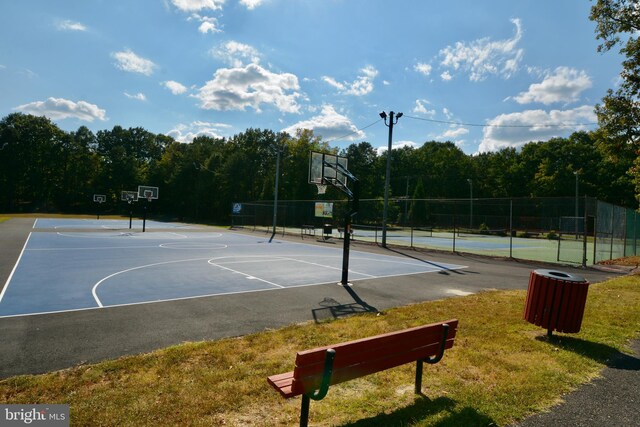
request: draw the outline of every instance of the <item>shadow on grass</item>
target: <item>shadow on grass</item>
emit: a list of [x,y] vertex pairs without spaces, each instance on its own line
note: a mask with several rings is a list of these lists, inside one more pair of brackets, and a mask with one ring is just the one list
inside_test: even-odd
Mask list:
[[545,336],[536,337],[537,340],[545,342],[558,347],[590,358],[611,368],[627,370],[640,370],[640,359],[621,352],[615,348],[604,344],[588,341],[578,338],[560,335],[554,335],[551,337]]
[[381,414],[365,419],[342,425],[345,427],[370,427],[377,426],[381,427],[406,426],[419,422],[427,417],[442,413],[440,420],[432,425],[442,427],[477,426],[484,426],[495,425],[495,423],[491,418],[479,413],[475,409],[468,407],[463,408],[460,410],[454,410],[456,404],[454,400],[445,397],[441,397],[431,400],[423,396],[416,398],[415,403],[411,405],[388,414]]

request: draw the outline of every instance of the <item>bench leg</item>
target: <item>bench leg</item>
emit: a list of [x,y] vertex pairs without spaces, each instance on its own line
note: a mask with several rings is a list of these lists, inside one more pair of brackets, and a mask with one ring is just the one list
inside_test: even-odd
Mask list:
[[416,367],[415,389],[415,394],[420,394],[422,393],[421,389],[423,372],[423,361],[418,359]]
[[309,410],[310,404],[310,399],[307,395],[303,394],[302,397],[301,407],[300,420],[300,427],[307,427],[308,425]]

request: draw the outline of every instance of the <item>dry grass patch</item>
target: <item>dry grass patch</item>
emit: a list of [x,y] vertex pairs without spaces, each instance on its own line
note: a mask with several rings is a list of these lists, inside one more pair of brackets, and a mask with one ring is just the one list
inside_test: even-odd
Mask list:
[[487,292],[471,296],[424,303],[390,310],[382,315],[363,315],[321,324],[303,324],[232,339],[183,344],[155,352],[38,376],[21,376],[0,381],[0,401],[6,403],[70,403],[73,425],[102,426],[142,425],[218,425],[289,426],[298,422],[300,400],[281,398],[266,382],[266,376],[291,370],[296,351],[453,318],[460,320],[456,343],[439,364],[425,366],[424,397],[413,395],[414,365],[408,365],[332,387],[324,401],[311,403],[311,425],[405,426],[505,425],[557,403],[562,395],[595,377],[611,357],[624,350],[629,340],[640,333],[640,278],[630,276],[590,286],[582,332],[578,334],[558,336],[549,341],[544,330],[523,321],[525,291]]

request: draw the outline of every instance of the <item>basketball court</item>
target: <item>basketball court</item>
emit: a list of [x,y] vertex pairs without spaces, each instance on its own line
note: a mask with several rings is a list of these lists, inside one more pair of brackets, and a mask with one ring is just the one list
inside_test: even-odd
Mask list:
[[[129,230],[127,220],[38,219],[0,296],[0,317],[8,317],[84,310],[222,295],[259,292],[340,282],[344,254],[337,244],[322,245],[293,242],[220,230],[204,232],[184,224],[173,224],[148,221],[147,228],[154,231],[142,233],[137,227]],[[464,265],[433,262],[389,255],[351,251],[349,277],[351,283],[361,280],[458,270]]]

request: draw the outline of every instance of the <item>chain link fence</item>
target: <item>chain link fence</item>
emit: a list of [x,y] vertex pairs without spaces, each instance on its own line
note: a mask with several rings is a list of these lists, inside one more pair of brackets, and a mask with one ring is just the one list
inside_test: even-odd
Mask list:
[[[353,219],[352,235],[353,239],[381,244],[385,232],[387,244],[409,247],[572,264],[589,265],[605,260],[638,254],[637,242],[640,231],[640,216],[635,211],[605,203],[589,197],[568,197],[562,198],[447,199],[419,199],[397,198],[389,200],[388,214],[389,222],[383,231],[382,220],[384,204],[382,199],[360,200],[358,212]],[[326,239],[343,237],[344,218],[350,209],[346,200],[324,200],[279,201],[276,228],[273,223],[274,204],[268,201],[235,203],[231,217],[232,226],[279,233],[299,234],[303,238],[311,234]],[[318,209],[316,203],[322,203],[324,208]]]

